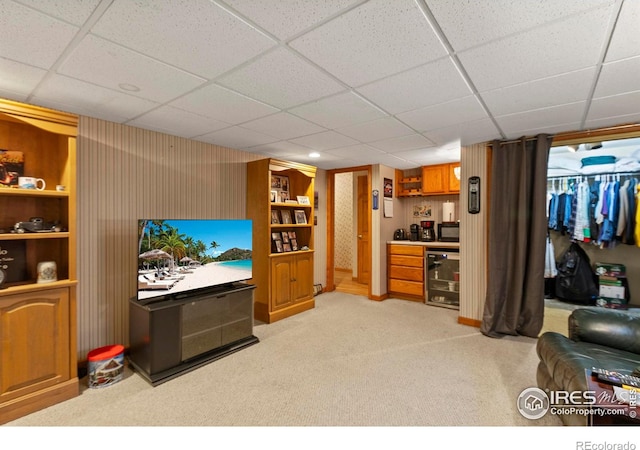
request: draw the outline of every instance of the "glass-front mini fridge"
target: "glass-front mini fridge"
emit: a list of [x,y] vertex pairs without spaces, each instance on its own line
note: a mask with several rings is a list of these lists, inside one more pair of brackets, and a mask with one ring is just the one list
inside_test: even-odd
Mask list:
[[425,279],[428,281],[425,283],[426,291],[426,304],[454,309],[459,309],[459,292],[460,288],[459,265],[459,253],[457,250],[447,249],[440,250],[434,249],[427,249],[426,256]]

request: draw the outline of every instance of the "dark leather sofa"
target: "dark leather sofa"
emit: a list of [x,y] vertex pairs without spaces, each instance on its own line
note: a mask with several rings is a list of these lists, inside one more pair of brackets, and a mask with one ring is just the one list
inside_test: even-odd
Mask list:
[[[540,389],[556,391],[562,390],[571,392],[588,390],[585,369],[598,368],[630,374],[640,365],[640,316],[624,311],[599,308],[574,310],[568,320],[569,338],[557,332],[546,332],[538,338],[537,353],[540,359],[537,371],[537,384]],[[577,415],[560,415],[564,425],[587,425],[588,417]]]

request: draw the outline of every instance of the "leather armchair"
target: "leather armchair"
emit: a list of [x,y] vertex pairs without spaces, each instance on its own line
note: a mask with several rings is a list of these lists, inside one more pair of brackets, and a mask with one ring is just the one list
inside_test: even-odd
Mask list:
[[[536,375],[538,387],[544,390],[584,391],[588,389],[585,370],[593,367],[630,374],[640,365],[640,316],[624,311],[605,309],[577,309],[569,316],[569,338],[555,332],[547,332],[538,338],[537,353],[540,359]],[[580,415],[562,415],[564,425],[587,425],[587,417]]]

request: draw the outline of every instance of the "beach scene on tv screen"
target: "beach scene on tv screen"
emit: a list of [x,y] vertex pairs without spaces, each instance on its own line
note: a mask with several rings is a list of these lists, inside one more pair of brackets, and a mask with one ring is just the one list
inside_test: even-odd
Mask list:
[[252,275],[252,222],[248,220],[164,220],[142,219],[138,221],[138,288],[137,295],[140,300],[186,292],[250,279]]

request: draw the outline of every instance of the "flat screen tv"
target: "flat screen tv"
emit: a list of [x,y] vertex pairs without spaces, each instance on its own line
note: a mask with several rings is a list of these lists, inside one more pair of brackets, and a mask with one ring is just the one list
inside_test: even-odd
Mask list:
[[137,254],[138,258],[137,283],[137,300],[146,303],[162,300],[184,298],[190,295],[232,285],[252,278],[252,220],[200,219],[139,219],[138,224]]

